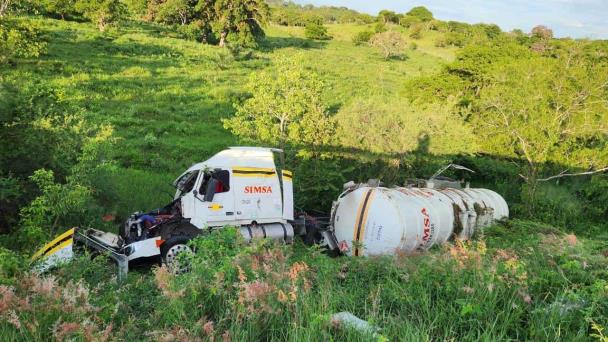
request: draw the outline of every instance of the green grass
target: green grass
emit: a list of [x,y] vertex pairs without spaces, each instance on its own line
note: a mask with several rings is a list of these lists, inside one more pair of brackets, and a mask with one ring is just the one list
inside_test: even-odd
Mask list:
[[[111,324],[113,339],[156,340],[160,339],[205,340],[229,335],[235,340],[307,341],[312,340],[366,341],[381,340],[550,340],[587,341],[608,324],[608,285],[605,266],[607,244],[562,233],[557,228],[528,221],[513,220],[505,224],[492,226],[471,242],[444,246],[416,255],[374,258],[330,258],[299,243],[292,246],[275,246],[267,241],[252,245],[236,242],[237,231],[226,229],[194,241],[198,251],[192,262],[192,272],[174,278],[162,270],[130,272],[127,283],[119,287],[113,282],[113,269],[100,258],[93,262],[81,259],[56,271],[57,282],[50,284],[43,279],[18,275],[12,289],[16,297],[6,301],[7,309],[16,311],[23,329],[16,329],[14,324],[6,321],[0,322],[0,335],[6,340],[52,339],[71,326],[66,336],[79,340],[88,334],[99,339]],[[331,320],[332,313],[348,311],[378,327],[378,335],[373,336],[350,329]],[[31,301],[30,307],[18,303],[27,295]],[[213,329],[203,327],[212,321]]]
[[[168,184],[191,164],[205,159],[223,148],[238,143],[237,139],[222,127],[221,119],[234,114],[233,103],[244,97],[244,86],[249,74],[269,67],[279,55],[303,54],[308,67],[320,74],[326,85],[325,101],[333,113],[353,101],[375,96],[386,101],[398,101],[402,97],[403,83],[409,78],[438,71],[448,58],[422,49],[407,52],[407,59],[385,61],[377,51],[367,46],[353,46],[352,35],[366,27],[354,25],[329,25],[335,40],[320,42],[305,40],[302,28],[269,26],[261,49],[247,59],[234,58],[223,49],[178,38],[174,32],[161,26],[139,23],[132,23],[102,34],[91,24],[37,18],[47,36],[48,52],[38,60],[25,63],[7,72],[7,78],[26,77],[59,89],[62,95],[61,100],[80,108],[90,122],[113,125],[118,138],[116,156],[122,170],[114,174],[114,183],[122,186],[117,192],[131,195],[119,197],[118,203],[106,203],[108,210],[124,216],[141,204],[159,206],[167,199],[163,193],[172,191]],[[450,49],[442,53],[450,55]]]

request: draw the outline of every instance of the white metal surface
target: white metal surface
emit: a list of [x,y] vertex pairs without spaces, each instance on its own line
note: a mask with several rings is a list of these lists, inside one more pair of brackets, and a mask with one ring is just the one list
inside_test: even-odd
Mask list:
[[[208,226],[213,227],[219,227],[229,225],[247,225],[253,223],[285,223],[293,218],[293,189],[291,177],[285,177],[285,172],[291,175],[289,171],[284,171],[281,177],[284,183],[282,188],[274,160],[274,152],[283,152],[277,149],[253,147],[232,147],[218,153],[206,161],[193,165],[177,179],[190,172],[200,172],[193,188],[198,191],[198,196],[191,192],[182,194],[179,190],[176,194],[176,198],[181,197],[182,216],[191,219],[191,223],[201,229]],[[230,175],[230,188],[227,192],[217,193],[211,202],[203,202],[202,187],[204,175],[203,170],[218,170],[227,170]]]
[[355,190],[346,192],[338,198],[332,214],[332,224],[337,241],[343,246],[347,246],[347,254],[358,256],[392,254],[396,252],[408,252],[427,249],[434,245],[444,243],[453,236],[463,239],[469,238],[477,230],[490,224],[496,220],[508,217],[508,206],[501,196],[489,189],[467,189],[388,188],[363,186]]

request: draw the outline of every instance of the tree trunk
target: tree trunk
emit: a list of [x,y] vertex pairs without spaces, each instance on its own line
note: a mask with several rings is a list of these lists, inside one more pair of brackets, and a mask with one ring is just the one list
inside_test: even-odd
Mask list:
[[101,17],[98,21],[98,27],[101,32],[105,32],[107,22],[106,24],[105,18]]
[[226,42],[226,38],[227,34],[226,31],[222,31],[220,35],[220,39],[219,46],[221,47],[225,47]]

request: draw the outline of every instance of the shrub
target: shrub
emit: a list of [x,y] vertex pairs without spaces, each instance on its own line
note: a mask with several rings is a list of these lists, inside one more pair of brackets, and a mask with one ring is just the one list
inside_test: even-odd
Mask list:
[[374,32],[370,31],[361,31],[354,36],[352,40],[355,45],[361,45],[368,42],[374,34]]
[[4,20],[0,18],[0,64],[15,58],[30,58],[37,57],[45,51],[46,45],[38,28],[34,23],[28,20]]
[[412,26],[411,25],[409,36],[410,37],[414,39],[418,39],[422,38],[423,25],[419,24],[417,24]]
[[406,46],[406,42],[405,41],[400,33],[393,31],[386,31],[388,32],[379,33],[375,34],[369,41],[370,45],[375,47],[379,49],[382,53],[385,59],[388,59],[401,56],[404,54],[404,50]]
[[385,32],[388,30],[385,23],[381,21],[380,21],[376,23],[374,27],[374,32],[376,33],[380,33]]
[[305,34],[306,38],[316,40],[328,40],[332,38],[328,33],[327,29],[322,23],[317,20],[314,20],[307,23],[305,27]]

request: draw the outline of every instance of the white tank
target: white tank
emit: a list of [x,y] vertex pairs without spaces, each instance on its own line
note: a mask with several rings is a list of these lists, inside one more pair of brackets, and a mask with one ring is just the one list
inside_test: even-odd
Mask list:
[[462,239],[469,239],[476,230],[486,226],[499,219],[508,218],[509,210],[505,201],[499,194],[487,189],[462,189],[450,188],[442,189],[420,188],[391,188],[362,186],[352,190],[347,190],[336,201],[332,210],[332,225],[336,239],[343,249],[347,247],[346,254],[358,256],[384,255],[399,252],[411,252],[417,250],[425,250],[434,245],[444,243],[453,236]]

